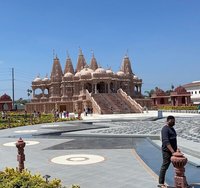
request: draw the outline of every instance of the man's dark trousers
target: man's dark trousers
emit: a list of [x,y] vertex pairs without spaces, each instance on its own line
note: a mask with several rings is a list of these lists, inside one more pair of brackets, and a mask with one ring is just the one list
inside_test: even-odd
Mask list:
[[172,156],[171,152],[162,151],[163,158],[163,162],[160,170],[159,180],[159,184],[164,184],[165,180],[165,175],[168,168],[171,162],[171,156]]

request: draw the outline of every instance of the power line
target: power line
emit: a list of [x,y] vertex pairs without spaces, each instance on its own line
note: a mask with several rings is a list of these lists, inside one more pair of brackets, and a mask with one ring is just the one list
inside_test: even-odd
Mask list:
[[27,83],[31,84],[31,80],[30,82],[26,80],[23,80],[15,79],[16,83],[17,81],[20,82]]
[[0,89],[0,91],[10,90],[9,91],[12,89],[8,88],[3,88],[5,89]]
[[5,80],[0,80],[1,81],[11,81],[13,79],[3,79]]
[[12,68],[12,88],[13,102],[13,110],[14,108],[14,68]]
[[34,74],[27,73],[20,71],[15,71],[15,72],[20,74],[21,75],[28,76],[32,76]]

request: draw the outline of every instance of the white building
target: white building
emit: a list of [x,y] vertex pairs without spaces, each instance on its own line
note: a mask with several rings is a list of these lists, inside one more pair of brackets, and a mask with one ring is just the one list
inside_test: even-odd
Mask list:
[[200,104],[200,81],[192,81],[194,82],[190,83],[183,85],[183,86],[187,91],[191,93],[191,99],[194,105],[195,104]]

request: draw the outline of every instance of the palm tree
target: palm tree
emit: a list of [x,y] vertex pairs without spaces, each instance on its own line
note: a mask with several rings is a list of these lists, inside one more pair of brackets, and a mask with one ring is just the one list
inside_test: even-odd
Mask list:
[[172,83],[171,88],[172,92],[174,89],[174,85]]
[[148,91],[143,92],[147,94],[147,97],[151,97],[152,95],[155,91],[156,90],[152,89],[149,91]]
[[31,89],[27,89],[27,94],[29,98],[32,92],[32,90]]

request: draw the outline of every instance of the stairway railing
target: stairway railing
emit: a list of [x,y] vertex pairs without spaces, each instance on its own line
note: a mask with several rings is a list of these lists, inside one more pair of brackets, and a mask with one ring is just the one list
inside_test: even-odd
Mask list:
[[87,100],[91,101],[93,109],[93,112],[96,113],[101,114],[101,108],[100,107],[91,95],[87,89],[85,93],[86,95],[86,100]]
[[125,99],[133,106],[136,108],[137,112],[142,113],[143,113],[143,109],[142,106],[129,96],[121,89],[118,89],[117,92],[118,93]]

